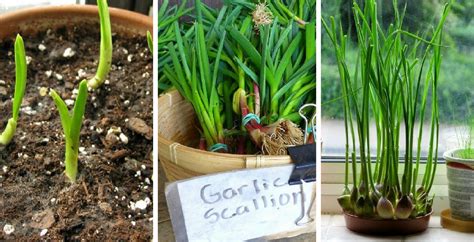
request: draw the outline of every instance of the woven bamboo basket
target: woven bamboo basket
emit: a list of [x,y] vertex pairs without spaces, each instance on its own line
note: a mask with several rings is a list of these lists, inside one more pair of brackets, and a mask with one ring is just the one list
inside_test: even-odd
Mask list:
[[196,147],[200,137],[197,128],[198,125],[192,105],[188,102],[176,91],[172,91],[163,95],[159,99],[158,130],[158,150],[159,158],[166,176],[169,181],[174,181],[189,178],[196,176],[240,169],[249,168],[256,168],[288,164],[292,162],[289,156],[245,155],[228,154],[204,151],[191,147]]
[[[254,168],[274,166],[288,164],[292,163],[290,156],[245,155],[227,154],[203,151],[192,147],[197,147],[200,137],[197,131],[198,124],[192,105],[188,102],[176,91],[172,91],[161,96],[158,101],[159,108],[158,121],[158,153],[161,164],[166,176],[169,181],[174,181],[202,175],[248,168]],[[273,239],[296,236],[305,233],[314,232],[316,227],[315,222],[312,222],[295,231],[290,231],[266,237],[269,239]],[[310,214],[315,219],[315,201]],[[314,184],[313,191],[313,195],[315,198],[316,191]]]

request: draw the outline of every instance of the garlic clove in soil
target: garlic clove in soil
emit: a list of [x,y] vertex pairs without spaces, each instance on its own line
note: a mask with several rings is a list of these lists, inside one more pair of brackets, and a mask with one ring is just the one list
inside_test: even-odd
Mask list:
[[383,184],[379,183],[377,184],[375,184],[375,188],[378,193],[381,194],[383,190]]
[[366,194],[367,190],[367,184],[363,181],[361,181],[361,182],[358,189],[359,194],[364,195]]
[[369,193],[369,196],[373,204],[377,204],[379,200],[382,196],[380,192],[376,190],[374,191]]
[[357,200],[354,207],[354,211],[357,216],[365,217],[366,216],[365,211],[365,202],[366,202],[364,197],[362,196],[360,196]]
[[351,203],[354,204],[356,203],[359,195],[358,188],[355,186],[354,186],[351,192],[350,197]]
[[350,188],[349,190],[348,186],[345,186],[345,187],[341,196],[338,197],[337,200],[341,208],[345,211],[350,211],[352,210],[351,197],[350,198],[351,193]]
[[416,194],[416,200],[418,201],[422,201],[422,202],[426,201],[427,195],[426,191],[425,191],[424,187],[421,187],[417,189]]
[[382,196],[379,200],[377,204],[376,210],[378,215],[382,218],[387,219],[391,219],[393,218],[395,213],[393,205],[390,201],[390,200],[385,197]]
[[365,203],[364,201],[363,211],[363,215],[369,217],[373,217],[376,212],[375,207],[376,209],[376,207],[372,201],[370,197],[364,197]]
[[388,189],[388,190],[386,194],[387,199],[391,201],[392,204],[396,204],[398,200],[399,196],[399,192],[395,189],[397,188],[391,187],[386,188]]
[[411,199],[408,195],[403,195],[399,201],[398,202],[395,212],[395,216],[400,219],[407,219],[410,215],[411,214],[414,207],[413,203]]
[[343,210],[344,211],[348,211],[352,210],[352,205],[350,199],[350,195],[342,195],[337,198],[337,200],[340,206]]

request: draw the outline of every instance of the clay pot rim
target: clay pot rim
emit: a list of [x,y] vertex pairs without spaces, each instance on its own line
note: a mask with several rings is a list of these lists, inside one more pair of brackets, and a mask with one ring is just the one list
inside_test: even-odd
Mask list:
[[455,154],[461,151],[466,150],[465,148],[455,148],[457,149],[452,149],[445,152],[444,152],[443,156],[446,161],[449,162],[453,162],[466,163],[470,164],[474,163],[474,159],[467,159],[463,158],[455,157]]
[[[20,9],[2,14],[0,14],[0,38],[4,38],[13,34],[21,32],[24,27],[35,27],[33,26],[22,26],[26,21],[51,20],[66,20],[63,25],[66,26],[70,25],[70,20],[74,17],[78,19],[92,19],[98,21],[99,19],[98,7],[94,5],[86,5],[71,4],[67,5],[43,6]],[[114,31],[114,26],[118,26],[129,29],[129,32],[141,33],[145,35],[144,30],[153,31],[153,18],[149,16],[127,10],[109,7],[109,11],[112,25],[112,31]]]
[[[25,8],[4,13],[5,14],[0,14],[0,21],[4,21],[5,19],[9,19],[14,17],[18,18],[20,17],[41,14],[53,12],[61,12],[82,13],[86,13],[98,16],[98,7],[95,5],[66,4],[68,5],[37,6],[33,7]],[[123,9],[113,7],[109,7],[110,15],[114,15],[116,17],[124,17],[141,21],[153,21],[152,17],[139,13]]]
[[362,217],[352,214],[348,213],[345,211],[343,211],[343,214],[350,217],[363,220],[378,221],[395,221],[399,222],[406,221],[412,221],[422,219],[428,217],[430,217],[433,213],[433,208],[430,212],[424,215],[413,218],[403,219],[384,219],[376,218]]

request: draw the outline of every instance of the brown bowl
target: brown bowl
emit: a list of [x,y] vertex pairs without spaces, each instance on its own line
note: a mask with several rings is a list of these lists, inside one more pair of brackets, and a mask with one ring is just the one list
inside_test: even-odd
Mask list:
[[396,220],[384,219],[363,218],[350,214],[344,213],[344,216],[347,228],[352,231],[358,233],[376,235],[407,235],[419,233],[425,231],[428,227],[429,222],[432,212],[423,216],[411,219]]

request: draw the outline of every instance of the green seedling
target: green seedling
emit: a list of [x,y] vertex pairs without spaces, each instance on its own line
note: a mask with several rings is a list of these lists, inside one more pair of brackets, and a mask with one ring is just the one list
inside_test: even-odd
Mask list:
[[93,78],[88,81],[88,86],[93,89],[96,89],[101,86],[104,82],[109,71],[111,67],[113,46],[112,41],[111,25],[110,20],[108,5],[106,0],[98,0],[97,2],[99,11],[100,23],[100,33],[101,37],[100,44],[100,54],[99,65],[96,74]]
[[79,92],[75,102],[75,104],[71,114],[69,111],[67,106],[60,96],[51,88],[50,95],[54,101],[59,112],[62,126],[64,131],[66,147],[65,152],[65,171],[66,175],[70,180],[71,182],[75,182],[77,173],[78,159],[78,152],[80,141],[80,133],[88,94],[87,85],[87,81],[83,80],[79,86]]
[[148,30],[147,33],[147,41],[150,52],[153,54],[153,42],[152,35]]
[[25,52],[23,38],[19,35],[17,35],[14,48],[15,54],[16,82],[15,80],[15,90],[12,109],[12,118],[9,119],[6,128],[0,136],[0,145],[8,145],[11,141],[15,133],[19,116],[19,113],[26,86],[27,72],[27,68]]
[[[356,27],[358,51],[357,65],[354,71],[349,69],[351,63],[346,57],[346,48],[349,44],[349,37],[343,31],[341,23],[337,26],[334,17],[322,22],[333,45],[339,71],[344,103],[344,119],[346,151],[345,182],[345,189],[338,201],[344,211],[360,216],[388,219],[404,219],[422,216],[431,212],[433,199],[430,194],[437,168],[439,130],[438,87],[442,58],[443,27],[451,5],[446,4],[438,24],[428,34],[432,39],[427,40],[415,34],[403,30],[403,20],[406,12],[399,13],[397,0],[393,0],[392,4],[395,12],[394,21],[387,30],[383,30],[377,16],[377,0],[364,1],[363,9],[357,2],[353,1],[354,22]],[[422,139],[429,139],[426,165],[421,166]],[[370,125],[373,121],[376,127],[376,153],[371,153],[374,142],[370,141],[371,133]],[[349,188],[349,169],[352,168],[352,189]],[[425,125],[429,125],[429,134],[423,134]],[[401,142],[405,142],[405,150],[400,146]],[[423,174],[422,180],[417,180]]]
[[465,128],[463,131],[464,134],[459,134],[458,136],[459,144],[462,149],[458,156],[463,159],[474,159],[474,117],[469,119],[468,120]]

